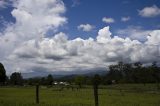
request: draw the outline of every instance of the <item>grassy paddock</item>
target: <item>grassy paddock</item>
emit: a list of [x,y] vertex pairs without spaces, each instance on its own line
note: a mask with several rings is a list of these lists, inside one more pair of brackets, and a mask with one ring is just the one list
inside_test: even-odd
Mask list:
[[[158,91],[156,85],[154,84],[146,84],[145,86],[141,84],[121,84],[121,85],[101,86],[100,85],[99,94],[99,102],[100,106],[160,106],[160,91]],[[40,104],[38,106],[94,106],[94,102],[93,91],[91,85],[83,89],[77,90],[72,91],[71,89],[65,89],[61,91],[57,90],[60,88],[54,88],[56,87],[51,88],[41,87],[40,90]],[[35,87],[3,87],[1,88],[0,89],[0,106],[36,106],[36,104],[35,103]]]

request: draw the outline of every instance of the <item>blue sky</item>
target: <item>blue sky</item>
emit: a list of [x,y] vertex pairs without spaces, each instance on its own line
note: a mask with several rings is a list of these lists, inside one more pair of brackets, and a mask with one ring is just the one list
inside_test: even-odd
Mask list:
[[145,64],[150,64],[154,61],[157,61],[160,65],[160,59],[157,57],[160,56],[160,0],[0,0],[0,60],[5,65],[8,74],[15,71],[27,73],[32,72],[39,72],[40,69],[46,72],[53,72],[57,71],[61,72],[68,71],[80,71],[89,70],[106,69],[109,65],[117,63],[118,61],[122,61],[131,63],[139,61]]
[[[70,30],[68,31],[69,35],[73,35],[73,37],[80,35],[86,35],[86,33],[79,31],[77,31],[77,26],[83,23],[85,23],[83,24],[89,23],[96,26],[96,30],[89,33],[87,32],[88,35],[96,35],[97,29],[101,28],[107,25],[110,25],[113,33],[118,29],[126,28],[128,26],[140,26],[144,28],[145,29],[157,29],[157,27],[160,23],[160,17],[158,16],[159,17],[146,18],[142,17],[138,14],[138,10],[142,10],[145,7],[150,7],[154,5],[160,7],[160,1],[158,0],[99,0],[101,1],[93,0],[76,0],[80,2],[74,7],[72,7],[72,3],[74,3],[70,0],[64,0],[64,1],[66,4],[67,10],[66,14],[68,18],[68,26]],[[115,19],[115,23],[109,24],[103,23],[102,20],[103,17],[110,17]],[[123,22],[121,21],[121,17],[128,17],[128,15],[131,19],[127,22]],[[88,37],[86,36],[81,36],[84,37]]]
[[[65,14],[66,18],[67,16],[68,22],[65,27],[61,28],[61,30],[68,34],[71,39],[79,37],[86,38],[91,37],[95,38],[97,35],[98,29],[108,25],[112,28],[109,29],[112,31],[113,35],[116,35],[116,31],[120,29],[124,29],[130,26],[142,27],[142,29],[147,30],[159,29],[160,27],[160,15],[155,17],[148,18],[144,17],[141,17],[137,11],[141,10],[146,7],[151,7],[155,5],[160,8],[160,1],[158,0],[99,0],[101,1],[93,0],[63,0],[64,3],[67,9]],[[12,17],[11,12],[14,8],[10,5],[8,5],[4,8],[0,9],[0,16],[6,21],[15,23],[15,18]],[[81,25],[79,24],[90,24],[95,26],[94,30],[88,32],[80,31],[82,30],[77,30],[77,26]],[[115,20],[115,21],[116,22],[108,24],[101,21],[103,17],[107,17],[112,18]],[[131,19],[126,22],[122,22],[121,19],[123,17],[131,17],[129,18]],[[3,23],[1,21],[0,26],[0,30],[4,27]],[[53,35],[52,31],[52,29],[48,35]]]

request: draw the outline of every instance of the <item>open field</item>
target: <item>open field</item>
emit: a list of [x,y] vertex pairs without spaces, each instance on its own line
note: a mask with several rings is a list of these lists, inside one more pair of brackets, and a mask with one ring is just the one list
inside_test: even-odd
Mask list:
[[[124,84],[125,85],[123,85],[101,86],[99,90],[99,102],[100,106],[160,106],[160,91],[157,90],[156,85],[152,84],[142,85],[132,84],[128,85]],[[40,90],[40,104],[37,106],[94,106],[94,102],[93,91],[90,86],[87,87],[83,89],[77,90],[72,91],[71,89],[65,89],[62,91],[58,91],[57,89],[59,88],[49,88],[41,87]],[[0,88],[0,106],[36,106],[35,101],[35,87],[4,87]]]

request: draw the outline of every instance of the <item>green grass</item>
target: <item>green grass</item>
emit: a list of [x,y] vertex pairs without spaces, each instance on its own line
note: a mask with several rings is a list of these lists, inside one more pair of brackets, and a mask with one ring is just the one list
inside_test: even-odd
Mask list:
[[[152,84],[147,84],[146,86],[138,84],[124,84],[120,85],[106,86],[101,86],[99,90],[99,102],[100,106],[160,106],[160,92],[156,89],[156,85]],[[72,91],[70,88],[69,90],[65,89],[62,91],[58,91],[57,88],[47,88],[41,87],[40,90],[40,104],[38,106],[94,106],[94,102],[93,91],[90,86],[84,89],[76,90]],[[0,106],[36,106],[36,104],[35,103],[35,87],[2,87],[4,88],[0,88]]]

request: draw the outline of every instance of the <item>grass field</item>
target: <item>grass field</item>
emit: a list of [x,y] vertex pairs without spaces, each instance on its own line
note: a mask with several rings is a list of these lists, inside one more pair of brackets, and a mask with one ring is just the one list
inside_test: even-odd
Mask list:
[[[132,84],[128,85],[124,84],[125,85],[123,85],[101,86],[99,90],[99,102],[100,106],[160,106],[160,91],[157,90],[156,85],[152,84],[142,85]],[[37,106],[94,106],[94,103],[93,90],[89,87],[83,89],[71,91],[73,90],[69,89],[70,90],[65,89],[62,91],[58,91],[57,88],[49,88],[41,87],[40,90],[40,104],[38,105]],[[0,89],[0,106],[36,106],[36,105],[35,102],[35,87],[3,87],[1,88]]]

